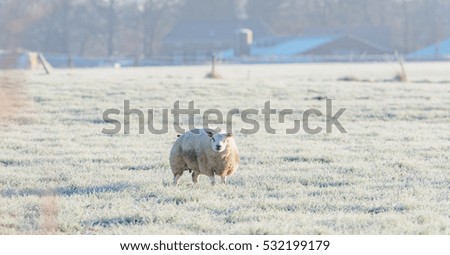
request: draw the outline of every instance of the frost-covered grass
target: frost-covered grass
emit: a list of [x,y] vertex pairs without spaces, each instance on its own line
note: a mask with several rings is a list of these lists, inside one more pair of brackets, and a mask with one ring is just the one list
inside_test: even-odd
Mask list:
[[[56,233],[61,234],[450,234],[450,163],[450,63],[406,64],[410,82],[406,84],[382,81],[394,77],[399,68],[394,64],[359,64],[244,66],[220,66],[223,81],[203,79],[209,67],[182,67],[110,70],[59,70],[48,76],[37,73],[0,73],[3,98],[0,129],[0,234]],[[170,108],[175,100],[180,100],[183,107],[192,99],[200,109],[216,108],[226,111],[233,108],[260,108],[270,99],[274,108],[292,108],[298,119],[304,110],[313,107],[325,111],[325,101],[319,97],[332,98],[335,111],[340,107],[348,108],[340,120],[349,133],[308,135],[303,132],[296,135],[283,135],[283,125],[277,126],[278,135],[269,135],[262,131],[255,135],[234,134],[240,150],[242,164],[227,186],[211,186],[207,177],[200,178],[200,185],[192,186],[190,175],[184,174],[178,187],[171,186],[172,176],[168,162],[168,154],[177,134],[173,131],[166,135],[137,135],[135,127],[130,135],[107,136],[101,133],[102,128],[110,126],[102,121],[102,112],[109,108],[123,108],[123,100],[129,99],[133,108]],[[345,82],[336,80],[345,75],[373,82]],[[249,126],[236,121],[234,130]],[[323,126],[324,120],[319,117],[314,123]]]

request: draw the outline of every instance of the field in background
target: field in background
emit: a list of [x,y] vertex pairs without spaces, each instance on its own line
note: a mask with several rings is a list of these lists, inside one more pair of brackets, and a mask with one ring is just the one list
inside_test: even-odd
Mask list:
[[[35,234],[46,233],[69,234],[450,234],[450,177],[449,173],[450,129],[450,63],[407,63],[406,67],[410,83],[389,82],[400,69],[396,64],[347,64],[219,66],[223,80],[203,79],[210,67],[164,67],[112,70],[103,69],[81,70],[56,70],[49,76],[38,73],[0,73],[3,96],[14,102],[2,107],[0,130],[0,234]],[[173,108],[173,101],[180,100],[183,107],[192,99],[200,109],[217,108],[225,112],[233,108],[262,108],[265,101],[270,100],[274,109],[293,108],[297,120],[303,111],[312,107],[325,111],[325,97],[333,99],[334,111],[341,107],[348,108],[340,120],[349,133],[308,135],[303,132],[296,135],[284,135],[281,130],[292,123],[277,126],[278,135],[268,135],[263,130],[255,135],[235,134],[240,151],[242,165],[226,187],[221,185],[211,186],[206,177],[200,178],[200,184],[192,187],[190,175],[184,174],[179,187],[173,187],[168,155],[176,136],[174,130],[165,135],[137,135],[135,118],[132,134],[109,136],[101,134],[102,129],[110,126],[101,119],[103,111],[110,108],[123,108],[123,100],[130,100],[132,108]],[[361,81],[347,82],[337,79],[349,75]],[[248,126],[236,120],[234,131]],[[325,121],[319,117],[314,123],[323,127]]]

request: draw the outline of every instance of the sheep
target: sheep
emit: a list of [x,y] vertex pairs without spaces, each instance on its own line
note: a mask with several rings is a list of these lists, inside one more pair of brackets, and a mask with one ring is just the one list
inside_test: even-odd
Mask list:
[[199,175],[207,175],[210,179],[213,186],[215,183],[215,175],[221,176],[221,183],[227,185],[226,178],[234,173],[239,166],[240,160],[236,143],[232,134],[221,131],[217,131],[210,129],[193,129],[179,136],[172,147],[170,154],[170,166],[174,176],[174,185],[178,185],[179,181],[184,171],[188,170],[192,175],[192,179],[194,184],[198,183]]

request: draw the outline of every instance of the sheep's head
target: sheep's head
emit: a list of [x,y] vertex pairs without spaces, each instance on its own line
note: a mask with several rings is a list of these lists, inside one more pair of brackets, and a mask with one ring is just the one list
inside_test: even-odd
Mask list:
[[207,131],[207,133],[210,138],[211,145],[213,150],[216,152],[223,152],[226,148],[229,138],[231,138],[233,135],[230,133],[226,133],[218,132],[220,133],[215,133],[211,131]]

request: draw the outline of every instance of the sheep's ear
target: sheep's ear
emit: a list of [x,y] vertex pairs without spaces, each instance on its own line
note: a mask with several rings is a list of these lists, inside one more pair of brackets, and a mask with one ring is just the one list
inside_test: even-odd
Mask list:
[[214,134],[210,131],[205,131],[209,137],[212,137],[213,135]]
[[233,134],[231,133],[227,133],[226,135],[227,139],[229,137],[233,137]]

